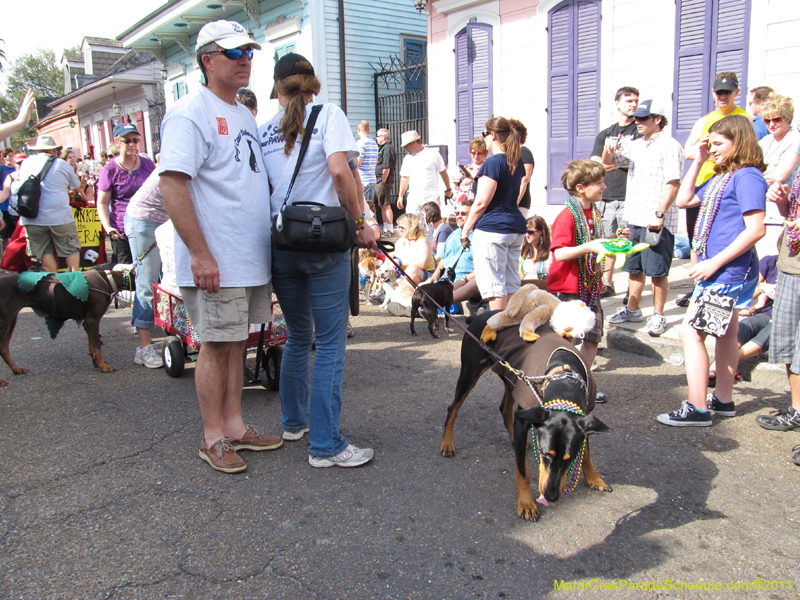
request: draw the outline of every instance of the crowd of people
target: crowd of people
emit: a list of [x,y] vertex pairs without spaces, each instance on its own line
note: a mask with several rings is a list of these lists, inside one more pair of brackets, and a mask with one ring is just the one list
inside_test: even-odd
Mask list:
[[[756,419],[765,428],[786,430],[800,427],[797,330],[798,326],[797,259],[800,142],[792,127],[793,102],[764,85],[750,92],[751,115],[734,104],[740,88],[735,72],[717,74],[713,88],[716,110],[698,120],[684,148],[667,133],[667,109],[655,99],[639,100],[638,89],[625,86],[615,93],[618,120],[597,136],[591,160],[571,161],[561,177],[569,196],[565,208],[550,225],[538,214],[525,221],[522,203],[533,163],[520,156],[526,130],[521,122],[499,116],[486,123],[483,136],[470,142],[471,164],[459,167],[455,213],[458,228],[446,238],[440,237],[438,205],[433,201],[425,208],[440,251],[425,248],[438,264],[426,283],[448,276],[448,269],[468,250],[471,272],[455,274],[454,301],[501,310],[522,282],[536,281],[563,300],[580,298],[597,313],[595,326],[585,337],[580,349],[589,364],[593,361],[606,324],[644,321],[640,304],[647,276],[652,282],[653,314],[648,318],[647,333],[656,338],[666,332],[665,306],[681,211],[685,212],[692,253],[689,274],[696,285],[677,305],[688,309],[679,333],[686,364],[689,397],[678,410],[657,416],[658,422],[673,426],[710,426],[713,414],[722,417],[736,416],[732,384],[741,377],[739,361],[769,354],[771,362],[787,365],[793,406]],[[617,295],[612,283],[613,257],[598,266],[596,259],[609,239],[622,237],[647,248],[629,256],[623,269],[629,275],[622,306],[605,320],[599,298]],[[779,215],[784,229],[775,254],[759,259],[754,245],[765,236],[768,212]],[[716,336],[715,360],[710,364],[705,341],[715,296],[731,305]],[[428,170],[428,183],[435,181],[436,166]],[[694,161],[684,174],[685,159]],[[414,142],[416,131],[403,139]],[[800,465],[800,451],[792,459]]]
[[[644,321],[640,305],[647,276],[651,280],[654,307],[646,331],[656,338],[666,331],[665,307],[680,210],[684,210],[692,251],[693,290],[678,302],[688,309],[679,333],[685,357],[689,395],[679,409],[656,418],[671,426],[710,426],[713,414],[727,418],[736,415],[733,392],[739,361],[769,351],[771,362],[786,364],[793,406],[756,419],[763,428],[786,430],[800,427],[800,220],[800,137],[791,127],[793,102],[763,85],[750,93],[751,114],[735,106],[740,82],[733,71],[717,74],[713,87],[715,110],[697,121],[684,148],[668,134],[667,108],[656,99],[639,100],[639,90],[626,86],[615,93],[616,122],[598,133],[590,159],[569,161],[560,179],[570,198],[552,222],[530,212],[534,157],[525,144],[528,130],[520,120],[492,117],[469,146],[470,162],[451,175],[439,151],[424,145],[418,131],[404,131],[399,142],[405,153],[399,163],[388,129],[379,129],[373,141],[369,121],[358,122],[356,140],[345,114],[334,104],[313,105],[322,86],[310,61],[292,52],[275,62],[273,95],[281,110],[258,126],[256,96],[247,88],[257,45],[237,22],[215,20],[199,31],[196,55],[204,86],[171,106],[163,120],[161,156],[154,162],[138,151],[140,134],[133,123],[118,122],[95,188],[80,177],[79,159],[44,135],[31,148],[37,155],[3,152],[0,195],[6,231],[15,222],[14,193],[21,180],[53,164],[45,178],[39,217],[19,219],[27,234],[29,256],[47,270],[56,270],[59,255],[75,270],[80,245],[69,205],[69,192],[96,206],[116,262],[137,264],[137,289],[131,321],[139,337],[134,362],[154,369],[162,365],[149,335],[153,325],[152,285],[160,279],[162,267],[155,241],[162,223],[174,228],[175,279],[201,344],[195,377],[203,429],[198,456],[218,472],[236,473],[248,467],[238,452],[272,450],[307,437],[311,467],[356,467],[371,461],[374,450],[355,446],[339,431],[352,261],[350,252],[301,251],[277,246],[271,234],[287,204],[310,201],[342,208],[355,223],[357,246],[376,252],[380,235],[396,236],[394,257],[414,285],[450,279],[455,305],[501,311],[521,285],[532,282],[563,300],[581,299],[596,315],[579,348],[587,365],[593,363],[606,324]],[[251,325],[270,321],[273,290],[282,308],[289,331],[280,374],[281,435],[269,435],[242,419],[243,347]],[[621,308],[605,319],[600,299],[617,295],[611,277],[615,259],[597,260],[609,239],[621,237],[648,247],[626,259],[628,282]],[[784,221],[776,255],[759,259],[754,246],[764,235],[768,207]],[[705,345],[713,301],[728,307],[716,336],[715,361],[710,365]],[[32,93],[14,122],[0,126],[0,139],[30,116]]]

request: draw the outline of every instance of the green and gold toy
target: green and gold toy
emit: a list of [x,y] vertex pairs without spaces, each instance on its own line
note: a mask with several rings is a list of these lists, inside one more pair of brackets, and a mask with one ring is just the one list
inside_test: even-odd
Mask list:
[[598,263],[605,259],[606,256],[613,255],[616,257],[615,268],[620,268],[624,266],[627,256],[636,252],[639,252],[649,247],[648,243],[641,243],[634,245],[628,239],[622,238],[616,238],[601,242],[604,249],[598,256],[597,261]]

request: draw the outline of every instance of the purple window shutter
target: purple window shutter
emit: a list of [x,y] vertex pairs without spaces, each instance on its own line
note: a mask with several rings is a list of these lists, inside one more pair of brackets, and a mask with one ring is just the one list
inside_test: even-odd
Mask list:
[[677,91],[673,104],[673,135],[681,144],[685,143],[695,122],[709,111],[707,105],[710,95],[710,66],[708,58],[710,53],[712,0],[678,0],[676,11],[676,49],[675,80],[674,86]]
[[712,50],[713,66],[709,76],[713,78],[716,73],[728,70],[737,73],[741,90],[735,103],[742,108],[746,108],[747,90],[747,60],[749,36],[750,6],[750,0],[716,0],[714,10],[715,15],[712,21],[716,27],[716,33]]
[[578,158],[589,158],[599,128],[599,101],[600,1],[566,0],[548,14],[549,45],[548,112],[548,169],[547,204],[563,204],[570,195],[561,186],[561,176],[566,162]]
[[685,144],[695,121],[715,109],[711,90],[716,73],[727,70],[737,72],[742,90],[737,99],[737,105],[744,107],[747,95],[746,85],[747,69],[747,43],[749,39],[749,21],[751,0],[678,0],[676,8],[676,49],[673,114],[673,135],[681,144]]
[[471,160],[469,153],[469,145],[473,138],[480,135],[486,122],[492,115],[492,29],[490,25],[469,23],[467,27],[455,36],[456,70],[456,121],[457,143],[456,159],[459,164],[469,164]]
[[586,159],[590,158],[596,136],[599,130],[599,81],[600,59],[600,16],[601,4],[597,2],[577,2],[577,40],[575,74],[576,87],[573,97],[576,103],[576,118],[575,137],[576,141],[573,157],[577,159]]

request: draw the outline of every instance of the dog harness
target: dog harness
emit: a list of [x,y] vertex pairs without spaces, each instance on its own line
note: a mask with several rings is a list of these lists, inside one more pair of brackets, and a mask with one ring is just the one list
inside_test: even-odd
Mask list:
[[[577,486],[582,467],[582,459],[586,447],[587,437],[585,436],[578,453],[571,463],[567,473],[567,483],[564,491],[562,495],[565,496],[574,490]],[[545,409],[566,411],[581,416],[585,416],[584,411],[575,403],[565,400],[552,400],[542,405]],[[537,460],[537,464],[541,465],[541,450],[539,449],[536,441],[535,428],[531,428],[532,445]]]

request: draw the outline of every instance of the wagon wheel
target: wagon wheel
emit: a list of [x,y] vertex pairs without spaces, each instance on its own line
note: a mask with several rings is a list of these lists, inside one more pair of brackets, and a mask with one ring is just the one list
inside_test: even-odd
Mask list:
[[165,339],[162,350],[162,356],[165,370],[168,375],[172,377],[177,378],[181,376],[185,365],[185,352],[182,342],[176,337],[169,337]]
[[279,390],[279,384],[283,350],[283,346],[270,347],[263,355],[262,364],[266,379],[268,389],[275,391]]

